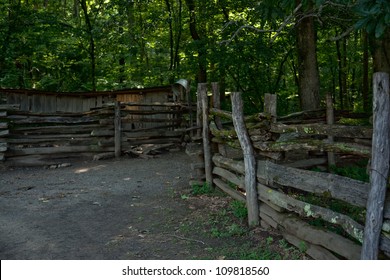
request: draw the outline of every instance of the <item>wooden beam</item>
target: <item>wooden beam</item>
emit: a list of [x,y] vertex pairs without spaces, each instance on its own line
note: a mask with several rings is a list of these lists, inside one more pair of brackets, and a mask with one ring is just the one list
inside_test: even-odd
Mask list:
[[371,164],[371,171],[370,182],[371,188],[368,196],[366,218],[363,247],[362,251],[361,258],[367,260],[373,260],[378,258],[380,236],[383,220],[383,212],[389,173],[390,147],[389,139],[390,135],[390,93],[389,74],[384,72],[374,73],[373,82],[373,127],[374,127]]
[[202,133],[203,143],[204,155],[206,182],[208,184],[211,186],[213,182],[212,175],[212,164],[211,153],[210,140],[209,117],[209,106],[207,92],[207,83],[199,83],[198,86],[198,94],[200,94],[202,107],[202,127],[203,125]]
[[121,110],[119,101],[116,101],[115,104],[114,123],[114,141],[115,157],[118,158],[121,156],[121,150],[122,152],[121,145],[122,130],[121,125]]
[[244,122],[243,103],[241,93],[237,92],[233,92],[231,95],[232,105],[232,109],[233,123],[244,155],[245,177],[246,203],[248,211],[248,223],[251,227],[259,225],[260,221],[259,219],[259,215],[258,198],[256,184],[256,163],[254,150],[246,127]]

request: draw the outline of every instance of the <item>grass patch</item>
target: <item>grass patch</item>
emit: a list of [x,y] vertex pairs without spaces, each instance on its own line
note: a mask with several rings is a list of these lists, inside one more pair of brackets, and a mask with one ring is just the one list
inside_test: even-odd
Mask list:
[[247,208],[245,203],[240,201],[235,200],[230,203],[231,211],[232,209],[232,214],[237,218],[241,220],[245,220],[247,218],[248,212]]
[[192,185],[192,189],[191,193],[194,195],[199,195],[210,194],[214,193],[214,188],[209,184],[205,182],[203,185],[196,184]]

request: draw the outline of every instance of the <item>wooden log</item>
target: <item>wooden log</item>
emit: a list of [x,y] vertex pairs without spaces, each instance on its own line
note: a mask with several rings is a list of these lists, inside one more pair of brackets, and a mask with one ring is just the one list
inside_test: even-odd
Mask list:
[[202,128],[203,126],[202,133],[203,142],[204,158],[205,165],[206,183],[211,186],[213,182],[212,177],[212,165],[211,152],[210,141],[209,118],[209,108],[207,92],[207,83],[199,83],[198,86],[198,94],[200,94],[202,107]]
[[132,106],[141,107],[175,107],[173,108],[181,107],[185,107],[185,104],[181,103],[169,102],[151,102],[147,103],[131,102],[121,102],[121,105],[132,107]]
[[312,244],[286,232],[281,233],[283,236],[288,242],[301,250],[303,245],[305,249],[304,253],[316,260],[339,260],[336,256],[326,249],[320,246]]
[[217,108],[211,108],[210,110],[210,114],[215,116],[219,116],[218,117],[227,119],[232,120],[232,113],[227,111],[222,110]]
[[[267,209],[260,207],[261,212],[262,210],[278,224],[278,229],[282,232],[286,232],[306,242],[323,247],[347,259],[354,260],[359,259],[360,255],[361,247],[352,241],[334,233],[321,229],[316,228],[297,218],[291,215],[279,213],[273,210],[269,206]],[[264,215],[260,212],[261,217]]]
[[53,154],[72,153],[76,153],[99,152],[105,152],[114,151],[114,147],[100,147],[97,145],[93,145],[89,146],[71,146],[49,147],[23,148],[9,147],[6,154],[8,156],[13,156],[34,155],[44,155]]
[[12,134],[31,135],[38,134],[36,135],[50,134],[54,134],[56,135],[61,134],[65,131],[70,134],[77,133],[86,133],[90,134],[91,131],[95,129],[100,129],[103,127],[107,129],[114,129],[113,125],[109,126],[105,126],[93,124],[93,125],[87,124],[89,125],[63,125],[47,126],[31,127],[27,126],[15,127],[12,130]]
[[213,172],[213,174],[215,174],[236,185],[240,188],[244,190],[245,190],[244,181],[244,179],[240,176],[236,175],[229,171],[220,167],[214,167]]
[[0,142],[0,152],[4,152],[7,151],[8,147],[8,144],[3,142]]
[[119,101],[116,101],[115,103],[114,122],[114,141],[115,157],[118,158],[121,156],[122,147],[121,146],[122,131],[121,126],[121,110]]
[[0,111],[0,117],[6,117],[7,115],[7,111]]
[[112,136],[111,137],[115,135],[115,130],[108,129],[104,129],[96,130],[98,129],[94,130],[93,130],[90,135],[93,136],[97,137],[101,137],[104,136],[108,137]]
[[4,153],[0,153],[0,161],[4,161],[5,160],[5,156]]
[[282,123],[276,123],[271,125],[270,131],[274,133],[297,133],[301,137],[316,135],[321,135],[328,136],[326,135],[341,137],[349,138],[353,138],[372,139],[372,128],[363,126],[348,126],[344,125],[324,124],[319,123],[307,124],[291,124],[287,125]]
[[25,116],[21,116],[9,115],[8,118],[9,119],[15,124],[36,124],[40,123],[43,124],[47,123],[54,124],[78,124],[95,123],[99,122],[99,118],[97,117],[83,117],[79,118],[69,117],[59,117],[55,116],[51,117],[41,117]]
[[142,117],[142,118],[122,119],[123,122],[128,123],[160,123],[175,124],[179,124],[184,120],[181,118],[150,118]]
[[255,226],[259,225],[259,216],[258,211],[259,211],[257,194],[256,181],[256,163],[254,151],[249,135],[244,122],[243,104],[240,92],[233,92],[231,96],[232,102],[232,109],[233,123],[244,155],[245,177],[246,203],[248,211],[248,222],[249,226]]
[[389,74],[384,72],[374,73],[373,82],[374,92],[373,103],[373,124],[374,130],[372,142],[373,142],[372,150],[370,182],[371,188],[368,196],[365,228],[364,233],[364,240],[361,258],[367,260],[377,259],[379,250],[379,244],[380,236],[383,220],[383,212],[389,172],[390,148],[389,137],[390,139],[390,93]]
[[9,135],[9,130],[1,130],[0,133],[0,137],[3,137]]
[[138,132],[152,131],[157,130],[163,130],[161,129],[167,130],[171,128],[176,128],[177,126],[177,124],[167,125],[162,125],[154,126],[143,128],[139,128],[135,129],[133,123],[125,123],[126,120],[122,120],[122,131],[125,132],[129,132],[133,133]]
[[93,161],[96,161],[106,159],[114,158],[115,156],[115,152],[108,152],[106,153],[101,153],[93,156]]
[[133,115],[152,115],[171,114],[182,114],[186,111],[180,110],[162,110],[158,109],[160,110],[122,110],[122,115],[128,115],[126,114]]
[[340,213],[335,212],[329,209],[308,203],[297,200],[276,190],[274,190],[262,184],[258,184],[259,199],[265,202],[269,201],[278,206],[290,211],[298,214],[302,217],[307,217],[320,218],[327,222],[341,226],[345,232],[349,234],[352,237],[361,242],[363,241],[363,226],[358,223],[348,216]]
[[255,148],[261,151],[276,152],[284,152],[297,150],[316,151],[326,151],[340,153],[345,153],[362,156],[363,157],[370,157],[371,153],[370,149],[366,146],[350,143],[335,143],[331,144],[326,141],[328,140],[323,141],[321,140],[307,139],[298,140],[281,142],[254,142],[253,144]]
[[183,135],[183,131],[179,130],[172,131],[166,130],[154,130],[154,131],[134,132],[127,132],[123,133],[123,137],[130,139],[133,138],[147,138],[166,137],[180,137]]
[[308,159],[300,160],[288,163],[283,163],[282,165],[287,167],[298,168],[309,168],[315,166],[322,165],[327,163],[327,160],[324,158],[312,158]]
[[[327,194],[334,198],[341,200],[360,207],[365,207],[368,195],[369,184],[348,178],[333,174],[309,171],[286,167],[281,165],[275,164],[269,161],[258,161],[257,166],[257,178],[260,183],[265,184],[271,181],[280,185],[297,189],[317,194]],[[242,161],[240,161],[224,158],[219,155],[213,155],[213,162],[218,166],[232,170],[241,174],[244,174],[244,165]]]
[[148,139],[132,140],[132,139],[125,141],[127,142],[122,142],[122,145],[126,145],[127,143],[127,147],[129,145],[133,146],[147,144],[162,144],[177,143],[181,143],[181,139],[177,138],[157,138],[155,139]]
[[7,129],[8,127],[8,123],[0,123],[0,129]]
[[0,104],[0,110],[6,110],[4,111],[13,110],[18,110],[20,109],[20,105],[18,104]]
[[[213,108],[220,109],[221,107],[221,103],[220,92],[219,83],[215,82],[210,84],[212,85],[213,96]],[[214,120],[216,125],[217,129],[220,130],[223,128],[221,119],[219,116],[215,116]],[[218,151],[221,155],[226,156],[227,156],[227,151],[225,146],[223,145],[218,145]]]
[[245,203],[246,201],[246,200],[245,196],[241,193],[235,190],[230,187],[224,182],[220,179],[217,178],[213,179],[213,181],[216,186],[229,195],[233,198],[237,200]]

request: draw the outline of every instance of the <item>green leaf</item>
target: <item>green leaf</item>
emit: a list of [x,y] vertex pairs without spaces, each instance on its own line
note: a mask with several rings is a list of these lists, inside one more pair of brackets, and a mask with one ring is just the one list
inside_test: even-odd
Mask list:
[[386,28],[386,25],[384,23],[383,17],[378,23],[376,26],[375,31],[375,36],[376,38],[380,38],[383,35]]

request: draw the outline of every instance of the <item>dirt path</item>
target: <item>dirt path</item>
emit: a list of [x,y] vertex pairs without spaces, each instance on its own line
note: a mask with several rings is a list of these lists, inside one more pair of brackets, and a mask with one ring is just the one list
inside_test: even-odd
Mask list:
[[[2,169],[0,179],[0,259],[197,259],[236,258],[241,250],[250,250],[258,240],[253,239],[253,232],[246,231],[237,223],[238,230],[224,235],[221,226],[228,227],[235,224],[227,221],[228,198],[208,197],[191,197],[188,183],[190,174],[190,158],[182,152],[164,154],[154,159],[126,159],[95,162],[74,163],[69,167],[54,169],[30,168]],[[268,241],[276,240],[268,235]],[[266,237],[262,233],[255,235]]]

